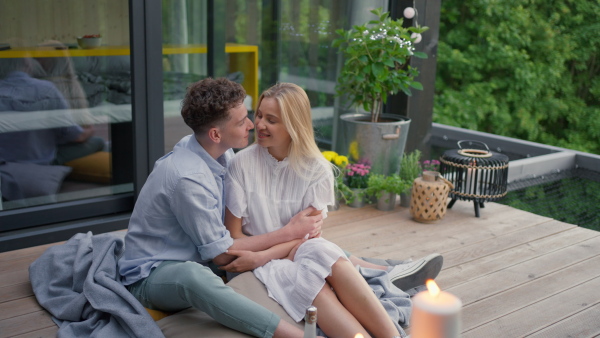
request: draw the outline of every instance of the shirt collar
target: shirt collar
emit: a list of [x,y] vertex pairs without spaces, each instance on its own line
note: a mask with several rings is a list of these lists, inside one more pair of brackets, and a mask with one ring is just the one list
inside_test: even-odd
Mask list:
[[275,158],[269,153],[267,148],[262,147],[258,144],[256,145],[259,149],[259,151],[262,157],[269,165],[274,166],[286,166],[289,162],[289,157],[284,158],[281,162]]
[[216,175],[223,176],[229,163],[233,156],[233,151],[230,149],[225,152],[225,153],[215,160],[202,146],[192,134],[185,137],[174,147],[184,147],[190,150],[199,156],[207,165],[211,171]]

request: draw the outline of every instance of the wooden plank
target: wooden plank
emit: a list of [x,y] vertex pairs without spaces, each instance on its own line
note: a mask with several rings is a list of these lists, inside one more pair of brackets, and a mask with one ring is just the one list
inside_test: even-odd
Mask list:
[[458,285],[450,288],[444,289],[459,296],[465,306],[492,296],[547,275],[596,256],[600,253],[600,237],[596,237],[530,260],[524,261],[496,272]]
[[448,268],[499,252],[513,248],[525,243],[554,235],[569,229],[576,228],[576,226],[558,221],[549,221],[506,234],[497,236],[492,239],[466,246],[444,253],[444,266]]
[[2,262],[0,262],[0,274],[10,273],[11,271],[28,270],[30,264],[38,258],[37,256],[28,256],[16,259]]
[[546,328],[536,332],[527,337],[537,338],[556,337],[594,337],[600,335],[600,324],[599,320],[600,316],[600,304],[596,304],[580,312],[566,318]]
[[[550,274],[480,301],[464,306],[462,316],[462,328],[466,331],[487,323],[541,301],[554,296],[588,281],[600,277],[600,256],[596,256],[588,260],[585,260]],[[529,320],[526,316],[522,321]]]
[[33,296],[33,291],[30,283],[22,283],[3,287],[0,288],[0,300],[3,302],[14,300],[26,297]]
[[54,243],[22,249],[16,250],[0,253],[0,262],[5,261],[17,259],[29,256],[39,256],[48,248],[55,245],[65,243],[63,242],[57,242],[59,243]]
[[[370,223],[374,229],[366,233],[359,233],[353,232],[349,235],[336,239],[336,243],[341,247],[352,252],[360,250],[363,255],[373,257],[388,258],[409,255],[413,257],[423,256],[432,252],[443,252],[498,236],[496,235],[519,230],[533,225],[548,221],[549,219],[510,208],[506,212],[490,214],[487,221],[473,217],[469,219],[458,220],[447,223],[443,221],[432,224],[426,224],[418,223],[408,218],[393,220],[390,225],[381,227],[385,222],[390,220],[385,217],[378,218],[376,224],[374,219]],[[326,233],[324,238],[328,238],[330,233]]]
[[[336,228],[334,232],[330,230],[326,232],[332,236],[346,236],[355,235],[361,232],[367,231],[377,223],[379,223],[379,219],[386,220],[388,225],[398,226],[409,222],[416,225],[425,225],[422,223],[418,223],[413,220],[410,215],[409,209],[398,207],[392,212],[386,212],[378,211],[374,206],[368,206],[357,209],[347,207],[339,209],[346,214],[346,209],[357,210],[355,214],[345,220],[344,227]],[[461,209],[447,213],[443,220],[435,224],[453,224],[463,222],[465,217]],[[515,209],[498,204],[491,204],[492,208],[498,213]],[[375,220],[370,218],[368,223],[362,222],[364,217],[373,215],[380,217]],[[472,218],[477,220],[475,217],[469,217],[470,220]]]
[[53,338],[57,336],[58,328],[58,326],[54,325],[56,326],[46,328],[44,329],[38,330],[15,336],[13,337],[16,338],[41,338],[46,337],[50,338],[51,337]]
[[4,337],[11,337],[17,335],[31,332],[50,327],[56,326],[48,312],[42,310],[24,315],[0,321],[0,331]]
[[506,250],[463,264],[447,268],[446,265],[436,280],[441,287],[448,288],[481,277],[506,268],[512,265],[516,262],[529,260],[540,256],[595,237],[600,236],[600,232],[593,231],[585,228],[576,227],[566,231],[547,237],[520,245],[520,246]]
[[[397,205],[393,211],[384,212],[376,209],[374,205],[370,205],[360,208],[352,208],[345,205],[341,205],[339,210],[327,213],[329,217],[325,220],[325,226],[330,227],[333,222],[333,226],[342,225],[348,227],[352,223],[360,226],[369,224],[361,224],[360,221],[375,217],[384,216],[392,214],[399,214],[396,216],[392,216],[398,220],[407,221],[413,221],[410,215],[409,209],[398,206]],[[451,209],[446,215],[443,220],[444,223],[451,223],[460,220],[464,220],[465,217],[474,218],[472,214],[468,216],[464,215],[470,211],[465,210],[464,205]],[[504,205],[495,203],[491,203],[487,205],[488,211],[495,213],[513,209]],[[352,234],[354,231],[346,231],[345,234]]]
[[[556,295],[485,324],[469,331],[463,332],[463,338],[496,337],[520,337],[537,332],[560,319],[568,317],[597,305],[600,301],[600,293],[596,291],[600,288],[600,277],[591,280]],[[595,323],[590,325],[598,325],[595,319]]]
[[401,211],[401,207],[397,207],[394,211],[384,212],[377,209],[371,206],[366,206],[362,208],[351,208],[345,205],[341,205],[339,210],[333,211],[328,212],[328,216],[324,221],[324,228],[330,229],[334,227],[340,226],[344,226],[352,222],[358,222],[362,220],[366,220],[375,217],[392,213],[396,213]]
[[29,274],[28,269],[23,269],[15,271],[5,271],[0,274],[0,287],[17,284],[29,282]]
[[29,313],[37,312],[43,309],[39,304],[34,296],[22,298],[16,300],[4,302],[0,303],[0,321],[6,319],[15,317]]

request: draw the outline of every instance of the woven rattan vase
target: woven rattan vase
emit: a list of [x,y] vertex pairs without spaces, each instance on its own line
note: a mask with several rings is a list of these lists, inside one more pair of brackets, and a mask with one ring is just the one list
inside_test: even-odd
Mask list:
[[446,212],[448,195],[449,191],[453,188],[451,183],[442,177],[439,172],[425,171],[422,176],[414,180],[411,194],[410,213],[414,220],[419,222],[426,223],[436,222],[443,218]]

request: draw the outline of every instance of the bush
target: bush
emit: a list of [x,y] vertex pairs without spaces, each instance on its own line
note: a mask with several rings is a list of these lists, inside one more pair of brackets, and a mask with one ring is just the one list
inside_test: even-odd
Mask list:
[[495,1],[483,0],[446,0],[442,2],[434,111],[433,120],[439,123],[593,153],[600,154],[600,96],[600,64],[598,52],[600,48],[600,7],[596,1],[557,1],[535,0]]

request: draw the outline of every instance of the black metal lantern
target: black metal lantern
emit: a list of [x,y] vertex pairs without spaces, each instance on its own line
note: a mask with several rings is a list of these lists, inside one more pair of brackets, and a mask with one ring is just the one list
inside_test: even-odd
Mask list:
[[[463,140],[458,142],[459,149],[445,151],[440,160],[441,164],[440,169],[440,173],[444,178],[453,183],[454,189],[450,190],[449,195],[452,199],[448,206],[449,210],[458,199],[463,200],[473,200],[476,217],[480,217],[480,208],[484,208],[484,202],[497,200],[505,196],[507,192],[507,183],[509,159],[506,155],[490,151],[485,143],[477,141],[469,141]],[[469,142],[469,146],[475,143],[482,144],[486,149],[463,149],[462,142]]]

